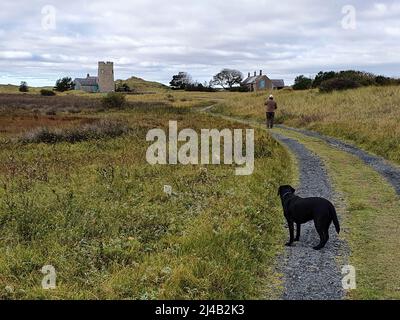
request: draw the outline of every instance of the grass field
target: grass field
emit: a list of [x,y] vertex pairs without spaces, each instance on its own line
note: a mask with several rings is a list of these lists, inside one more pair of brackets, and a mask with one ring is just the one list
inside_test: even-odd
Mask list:
[[[46,115],[47,106],[39,109],[36,100],[12,109],[12,113],[3,105],[2,117],[13,117],[14,121],[3,120],[0,143],[0,297],[4,299],[25,299],[32,298],[55,299],[157,299],[255,299],[276,297],[279,291],[278,275],[274,271],[275,256],[282,248],[282,215],[276,192],[277,185],[291,180],[290,163],[285,151],[261,130],[256,130],[256,171],[250,177],[235,177],[233,166],[151,166],[146,162],[145,153],[149,145],[145,139],[148,129],[166,128],[169,120],[177,120],[180,128],[237,128],[242,126],[205,115],[188,112],[187,104],[197,106],[207,104],[210,97],[157,96],[159,103],[150,104],[156,96],[150,95],[141,102],[122,110],[96,110],[90,103],[79,109],[79,113],[70,113],[62,100],[53,100],[53,116]],[[112,121],[124,121],[130,130],[117,137],[90,139],[77,143],[22,143],[16,138],[44,125],[52,130],[64,123],[63,130],[72,130],[88,123],[105,119]],[[44,276],[40,271],[44,265],[53,265],[57,273],[57,290],[43,291],[40,284]],[[170,197],[163,192],[164,185],[171,185],[174,192]],[[169,99],[169,105],[161,103]]]
[[[400,163],[400,128],[398,124],[400,117],[400,86],[390,86],[388,87],[369,87],[326,94],[314,90],[306,91],[298,91],[284,90],[274,92],[278,105],[277,122],[291,126],[308,128],[332,136],[351,141],[364,148],[395,162]],[[246,118],[253,118],[264,122],[265,116],[264,100],[269,93],[230,94],[214,111],[230,115],[234,115]]]
[[[263,102],[267,93],[193,93],[161,90],[153,93],[127,96],[128,105],[124,109],[106,110],[99,100],[104,95],[73,92],[60,94],[55,97],[41,97],[35,89],[29,94],[19,94],[16,87],[2,86],[0,90],[0,289],[0,298],[87,299],[255,299],[280,297],[280,285],[274,263],[285,239],[281,206],[276,195],[277,186],[295,181],[295,169],[286,151],[261,129],[256,129],[256,171],[251,177],[236,177],[232,166],[172,166],[152,167],[145,161],[147,131],[154,128],[167,128],[168,120],[177,120],[180,128],[235,128],[248,126],[194,111],[215,104],[214,112],[262,122],[265,116]],[[338,93],[322,94],[315,91],[294,92],[289,90],[275,92],[279,107],[277,121],[291,126],[304,127],[354,142],[368,150],[400,163],[399,131],[400,87],[371,87]],[[395,226],[392,222],[399,204],[388,200],[394,195],[380,177],[361,166],[350,157],[342,157],[311,141],[302,141],[325,157],[337,186],[346,193],[349,214],[346,218],[349,226],[354,226],[354,233],[347,238],[355,250],[351,260],[362,270],[360,288],[351,298],[367,298],[398,297],[394,282],[397,272],[386,273],[396,267],[397,255],[381,251],[386,238],[392,251],[396,243],[391,237]],[[57,272],[57,290],[44,292],[41,287],[43,265],[53,265]],[[38,143],[37,139],[25,139],[44,127],[64,137],[56,143]],[[125,124],[126,130],[101,134],[104,122]],[[375,181],[361,192],[353,193],[351,181],[362,185]],[[163,191],[164,185],[172,185],[174,194],[168,197]],[[370,197],[371,193],[381,194],[381,199]],[[367,251],[358,246],[365,242]],[[334,163],[345,164],[345,170]],[[347,181],[346,174],[354,178]]]

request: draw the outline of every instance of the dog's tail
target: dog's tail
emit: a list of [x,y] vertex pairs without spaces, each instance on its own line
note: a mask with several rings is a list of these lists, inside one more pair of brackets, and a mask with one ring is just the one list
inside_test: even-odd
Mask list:
[[338,219],[335,207],[332,204],[331,208],[331,212],[333,223],[335,227],[338,234],[339,234],[341,229],[340,230],[340,225]]

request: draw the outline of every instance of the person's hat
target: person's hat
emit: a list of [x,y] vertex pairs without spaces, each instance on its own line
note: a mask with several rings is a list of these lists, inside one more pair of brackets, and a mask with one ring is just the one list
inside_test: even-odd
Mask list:
[[274,97],[272,94],[268,97],[271,99],[275,98]]

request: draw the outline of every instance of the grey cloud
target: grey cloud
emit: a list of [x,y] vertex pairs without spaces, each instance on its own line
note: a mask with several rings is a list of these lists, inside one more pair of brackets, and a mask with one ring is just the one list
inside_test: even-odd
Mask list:
[[[117,78],[124,78],[134,75],[157,81],[168,82],[172,74],[182,70],[190,72],[194,78],[200,81],[209,80],[213,73],[224,67],[236,68],[244,72],[262,69],[273,77],[281,77],[290,83],[298,73],[313,74],[321,70],[355,68],[393,76],[399,73],[400,5],[394,1],[323,1],[303,0],[299,1],[235,0],[227,2],[206,0],[200,1],[124,0],[104,1],[81,1],[73,0],[66,3],[54,1],[17,1],[3,0],[0,15],[0,81],[8,80],[15,83],[27,79],[34,85],[53,84],[54,80],[63,75],[78,76],[95,72],[97,60],[115,60]],[[53,4],[57,11],[57,30],[43,30],[41,26],[41,8],[48,4]],[[350,3],[356,8],[357,26],[356,30],[345,30],[341,27],[342,7]]]

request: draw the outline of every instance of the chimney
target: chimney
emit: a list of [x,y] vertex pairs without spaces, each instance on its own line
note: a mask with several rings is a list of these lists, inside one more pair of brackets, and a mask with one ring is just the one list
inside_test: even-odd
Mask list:
[[90,76],[89,72],[87,75],[87,78],[91,77]]
[[260,71],[260,76],[262,76],[263,75],[263,71],[261,69]]
[[255,70],[254,72],[254,76],[256,77],[257,76],[257,72]]
[[248,76],[249,79],[251,74],[251,73],[249,71]]

